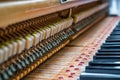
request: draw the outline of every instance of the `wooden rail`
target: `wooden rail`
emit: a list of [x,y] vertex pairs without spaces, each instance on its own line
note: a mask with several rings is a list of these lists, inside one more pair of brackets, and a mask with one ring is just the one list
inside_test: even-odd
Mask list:
[[74,1],[63,4],[61,4],[58,2],[57,1],[59,0],[46,0],[42,2],[38,1],[34,2],[36,1],[26,1],[16,2],[4,3],[0,3],[0,28],[4,28],[11,24],[12,24],[22,21],[33,18],[44,15],[52,13],[63,10],[78,6],[85,4],[92,3],[97,1],[99,0],[88,0]]

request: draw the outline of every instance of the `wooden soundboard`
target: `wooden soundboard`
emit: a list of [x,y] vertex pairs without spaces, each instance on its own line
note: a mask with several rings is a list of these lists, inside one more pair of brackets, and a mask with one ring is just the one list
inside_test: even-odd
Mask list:
[[83,33],[76,39],[70,43],[60,51],[44,63],[42,64],[37,68],[29,74],[22,80],[76,80],[79,76],[82,71],[84,71],[84,69],[87,64],[92,58],[92,57],[95,53],[100,47],[105,40],[107,36],[111,33],[114,28],[118,23],[120,19],[119,17],[108,17],[104,19],[104,20],[100,22],[96,25]]

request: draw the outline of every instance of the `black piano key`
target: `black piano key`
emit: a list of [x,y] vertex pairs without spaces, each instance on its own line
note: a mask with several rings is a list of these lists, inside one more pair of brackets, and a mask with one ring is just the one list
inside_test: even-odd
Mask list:
[[83,74],[82,72],[79,80],[120,80],[120,75],[116,74],[105,74],[101,73],[103,74],[97,73],[87,73],[83,72]]
[[120,52],[120,49],[118,48],[101,48],[101,51],[109,51]]
[[113,69],[120,70],[120,66],[115,67],[107,66],[86,66],[86,68],[92,68],[90,69],[94,68],[98,69],[96,68],[105,69],[111,69],[112,70]]
[[113,31],[110,35],[109,37],[112,36],[119,36],[120,34],[119,32],[120,32],[120,31]]
[[95,66],[120,66],[120,63],[108,62],[98,62],[93,61],[89,62],[89,65],[92,66],[92,65]]
[[110,51],[113,52],[120,52],[120,51],[119,47],[117,50],[117,48],[111,49],[107,49],[103,48],[105,49],[101,48],[103,49],[97,51],[99,51],[110,52]]
[[106,42],[120,42],[120,39],[107,39]]
[[115,29],[113,30],[120,30],[120,25],[117,25]]
[[100,67],[96,66],[98,67],[94,66],[87,66],[85,70],[85,72],[96,73],[103,73],[116,74],[120,74],[120,68],[110,67]]
[[120,35],[111,35],[106,39],[120,39]]
[[92,61],[90,62],[94,62],[98,63],[96,62],[101,63],[107,64],[112,63],[110,64],[114,63],[113,64],[115,63],[120,64],[120,59],[95,59]]
[[120,51],[120,45],[102,45],[101,48],[101,50],[105,50],[116,51]]
[[117,27],[113,30],[118,30],[119,32],[120,28],[120,27]]
[[95,54],[101,56],[108,55],[114,55],[112,56],[116,55],[120,56],[120,52],[106,52],[102,51],[104,52],[100,51]]
[[120,30],[115,30],[110,34],[120,34]]
[[120,56],[93,56],[93,59],[120,59]]
[[92,60],[95,61],[101,62],[99,61],[104,62],[119,62],[120,60],[120,59],[97,59],[99,58]]
[[100,47],[107,48],[120,48],[120,45],[119,44],[113,45],[115,44],[108,44],[110,45],[104,44]]
[[103,45],[120,45],[120,42],[105,42],[107,43],[103,43]]

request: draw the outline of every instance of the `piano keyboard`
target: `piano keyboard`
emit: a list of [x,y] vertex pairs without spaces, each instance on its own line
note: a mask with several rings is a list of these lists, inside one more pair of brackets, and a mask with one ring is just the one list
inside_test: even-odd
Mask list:
[[85,71],[81,73],[80,78],[79,80],[120,80],[120,75],[119,77],[120,73],[120,22],[108,37],[105,42],[106,43],[103,43],[101,47],[98,51],[93,57],[93,60],[89,62],[88,66],[86,66]]

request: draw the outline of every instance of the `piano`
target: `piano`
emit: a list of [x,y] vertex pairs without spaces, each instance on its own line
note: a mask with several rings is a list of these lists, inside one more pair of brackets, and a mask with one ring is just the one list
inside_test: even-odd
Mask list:
[[13,1],[7,0],[3,1],[0,1],[0,66],[0,80],[78,80],[116,80],[120,80],[119,73],[119,65],[120,65],[119,61],[120,57],[119,58],[120,47],[119,32],[120,28],[119,17],[109,17],[108,12],[109,3],[105,2],[101,0],[28,0],[24,1],[15,0]]

